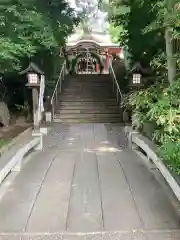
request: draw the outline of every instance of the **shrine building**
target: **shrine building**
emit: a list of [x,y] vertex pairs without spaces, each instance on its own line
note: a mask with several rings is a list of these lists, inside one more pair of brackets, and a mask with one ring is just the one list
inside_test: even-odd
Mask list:
[[76,32],[69,37],[66,46],[66,52],[68,59],[71,63],[72,70],[78,74],[90,74],[88,73],[97,74],[100,72],[104,74],[109,74],[109,60],[111,61],[113,57],[117,56],[123,59],[123,51],[118,45],[113,43],[110,38],[109,34],[106,33],[90,31],[89,29],[77,29]]

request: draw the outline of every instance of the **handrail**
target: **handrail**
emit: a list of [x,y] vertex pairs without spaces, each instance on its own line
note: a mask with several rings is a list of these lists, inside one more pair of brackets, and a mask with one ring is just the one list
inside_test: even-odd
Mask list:
[[[116,96],[118,104],[120,101],[122,105],[123,97],[123,96],[120,89],[119,84],[118,82],[113,68],[112,65],[111,61],[109,59],[109,64],[113,77],[113,91],[114,89],[114,85],[116,85]],[[120,100],[119,98],[120,95]]]
[[64,61],[62,67],[57,81],[52,95],[51,100],[51,105],[53,100],[53,99],[55,96],[56,91],[58,87],[60,81],[62,81],[61,76],[65,67],[66,63],[66,61]]
[[61,69],[60,72],[59,76],[57,81],[52,95],[51,99],[50,103],[51,101],[52,111],[52,116],[54,119],[55,107],[58,101],[59,95],[60,91],[61,93],[62,87],[62,81],[64,80],[65,76],[66,65],[66,61],[64,61]]

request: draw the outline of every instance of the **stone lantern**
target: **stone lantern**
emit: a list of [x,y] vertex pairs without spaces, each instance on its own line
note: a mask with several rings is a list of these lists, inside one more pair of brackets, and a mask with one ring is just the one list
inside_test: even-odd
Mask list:
[[135,85],[141,84],[141,80],[142,76],[140,73],[133,73],[132,78],[132,84],[137,84]]
[[138,64],[135,64],[129,73],[129,86],[131,89],[132,90],[143,86],[142,78],[143,74],[143,69],[141,65],[139,64],[141,63],[136,63]]
[[[26,86],[32,89],[33,110],[33,117],[34,127],[35,129],[39,128],[39,115],[37,114],[42,114],[37,111],[39,110],[38,107],[39,105],[43,106],[43,98],[45,85],[44,78],[44,73],[35,63],[31,62],[27,68],[20,72],[21,75],[27,74],[28,84],[27,82]],[[40,88],[40,84],[43,82],[41,89]],[[39,104],[39,98],[41,102]],[[40,99],[39,97],[40,95]]]

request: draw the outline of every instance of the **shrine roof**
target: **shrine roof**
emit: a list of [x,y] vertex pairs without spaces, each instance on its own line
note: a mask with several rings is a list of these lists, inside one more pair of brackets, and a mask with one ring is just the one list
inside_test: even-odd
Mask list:
[[33,72],[39,74],[44,74],[44,73],[35,63],[31,62],[30,62],[27,68],[23,70],[18,74],[22,75],[25,74],[29,72]]
[[83,44],[88,44],[94,45],[92,44],[98,45],[101,47],[119,47],[118,45],[113,43],[110,38],[110,35],[106,33],[96,32],[85,32],[82,30],[77,30],[76,32],[69,37],[67,42],[66,46],[70,48],[85,43]]

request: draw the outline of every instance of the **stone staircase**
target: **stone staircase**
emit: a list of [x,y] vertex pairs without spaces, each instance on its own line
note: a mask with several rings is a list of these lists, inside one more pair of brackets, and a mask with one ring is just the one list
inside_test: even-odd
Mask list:
[[113,91],[113,87],[111,77],[108,75],[77,75],[75,76],[67,76],[64,82],[63,81],[62,91],[60,96],[60,100],[56,108],[54,119],[55,122],[82,123],[117,123],[122,122],[122,115],[121,110],[117,103],[115,94]]

